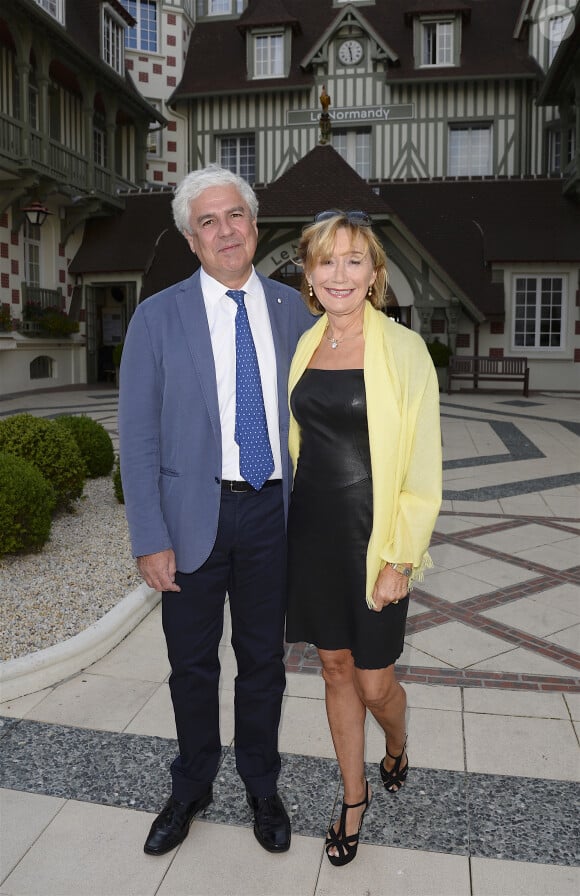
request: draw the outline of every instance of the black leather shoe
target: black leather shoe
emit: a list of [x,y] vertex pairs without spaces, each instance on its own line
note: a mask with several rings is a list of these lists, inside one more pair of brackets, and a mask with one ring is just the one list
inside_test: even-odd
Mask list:
[[190,803],[180,802],[171,797],[153,823],[144,846],[144,852],[151,855],[162,855],[173,849],[183,841],[188,834],[190,825],[194,817],[206,808],[212,801],[213,795],[211,786],[205,795]]
[[271,796],[263,798],[253,796],[247,791],[248,803],[254,814],[254,835],[263,848],[270,852],[283,852],[288,850],[290,846],[291,836],[290,820],[278,792]]

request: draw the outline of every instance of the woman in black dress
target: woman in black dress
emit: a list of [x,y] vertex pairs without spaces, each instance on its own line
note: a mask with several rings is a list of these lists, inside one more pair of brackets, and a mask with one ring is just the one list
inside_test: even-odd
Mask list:
[[323,316],[300,340],[290,372],[290,449],[296,471],[289,518],[289,602],[287,618],[287,641],[314,643],[322,661],[327,714],[345,789],[341,816],[329,830],[325,848],[332,865],[345,865],[356,856],[360,828],[372,794],[364,770],[364,727],[367,708],[385,731],[386,753],[379,770],[386,791],[399,791],[408,774],[405,726],[406,695],[396,678],[394,664],[403,649],[409,589],[431,563],[427,550],[441,501],[441,452],[437,378],[422,338],[381,313],[386,301],[387,275],[385,253],[364,211],[322,212],[304,231],[297,253],[304,269],[303,292],[310,310]]

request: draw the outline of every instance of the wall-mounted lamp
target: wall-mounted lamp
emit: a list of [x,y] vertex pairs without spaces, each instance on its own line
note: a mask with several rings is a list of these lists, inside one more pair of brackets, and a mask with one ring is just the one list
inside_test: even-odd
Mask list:
[[47,207],[45,207],[40,201],[34,201],[28,206],[21,209],[30,225],[40,227],[45,221],[48,215],[52,214]]

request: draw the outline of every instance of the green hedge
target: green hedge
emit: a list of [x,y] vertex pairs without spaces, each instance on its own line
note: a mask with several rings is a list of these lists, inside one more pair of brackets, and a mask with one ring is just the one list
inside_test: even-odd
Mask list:
[[94,478],[109,475],[113,469],[114,461],[114,451],[111,438],[103,426],[92,418],[84,415],[77,416],[69,415],[63,415],[55,420],[56,424],[65,428],[74,438],[79,448],[84,461],[88,476]]
[[35,466],[27,460],[4,452],[0,452],[0,554],[41,549],[50,536],[52,511],[56,503],[55,491]]
[[120,468],[120,460],[119,456],[117,456],[113,473],[113,482],[114,492],[117,500],[119,504],[124,504],[124,496]]
[[86,468],[80,450],[74,437],[62,426],[58,426],[55,422],[27,414],[21,414],[8,417],[0,421],[0,451],[25,459],[35,466],[54,489],[57,509],[68,509],[73,501],[82,495],[86,474]]

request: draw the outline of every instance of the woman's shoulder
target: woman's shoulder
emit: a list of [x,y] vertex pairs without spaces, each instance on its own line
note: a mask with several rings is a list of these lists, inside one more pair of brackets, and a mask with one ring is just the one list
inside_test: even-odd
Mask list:
[[394,351],[412,351],[416,352],[420,355],[424,354],[428,355],[425,342],[420,334],[412,330],[403,324],[399,323],[382,311],[376,311],[376,318],[383,331],[385,340]]

